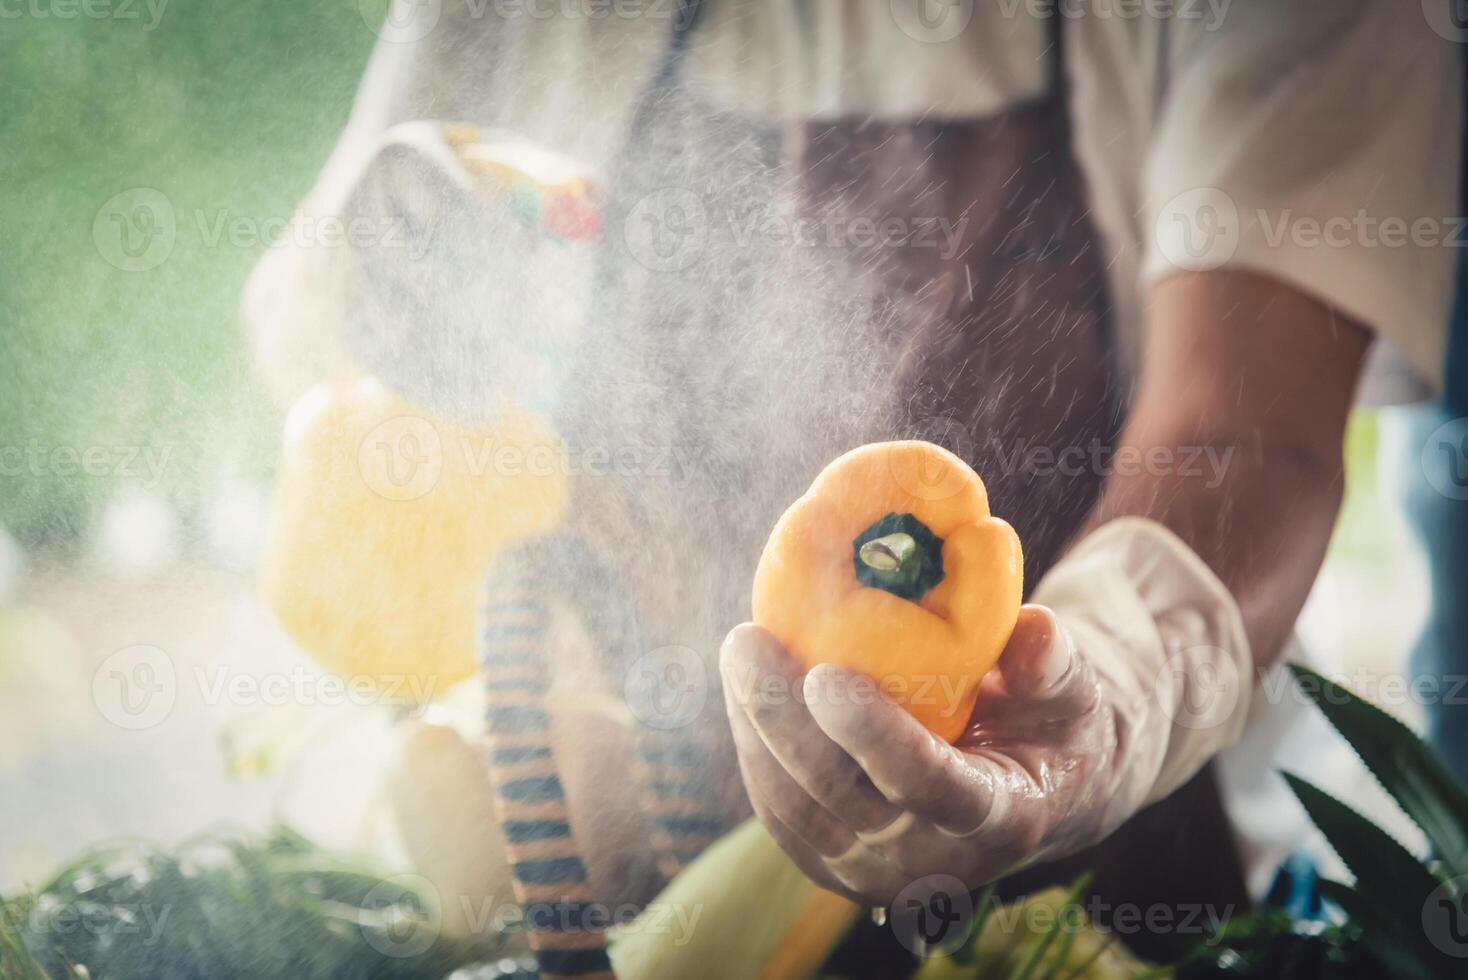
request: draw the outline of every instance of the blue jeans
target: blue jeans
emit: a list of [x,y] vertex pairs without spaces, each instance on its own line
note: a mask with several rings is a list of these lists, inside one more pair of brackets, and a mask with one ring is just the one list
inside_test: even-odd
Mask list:
[[1468,675],[1468,420],[1438,403],[1391,411],[1396,423],[1407,426],[1406,459],[1396,460],[1404,511],[1423,548],[1431,573],[1431,603],[1427,621],[1410,657],[1413,676],[1444,679],[1427,708],[1427,738],[1459,778],[1468,779]]

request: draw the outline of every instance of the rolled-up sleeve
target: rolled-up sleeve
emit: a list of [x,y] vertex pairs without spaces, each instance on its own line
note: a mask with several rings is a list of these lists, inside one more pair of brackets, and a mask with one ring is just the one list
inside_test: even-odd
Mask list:
[[1440,384],[1457,251],[1467,243],[1459,197],[1462,114],[1461,53],[1457,44],[1435,32],[1417,6],[1346,0],[1330,4],[1233,4],[1220,22],[1176,21],[1169,24],[1155,126],[1143,175],[1144,283],[1183,269],[1238,267],[1263,272],[1306,291],[1373,330],[1392,344],[1424,381]]

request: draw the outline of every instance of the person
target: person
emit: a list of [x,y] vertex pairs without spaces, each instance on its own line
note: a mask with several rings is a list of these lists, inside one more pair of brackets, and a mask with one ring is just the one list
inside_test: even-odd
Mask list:
[[[1462,74],[1455,45],[1417,17],[1365,0],[1320,6],[1229,4],[1124,15],[1110,5],[751,4],[714,0],[590,17],[568,8],[396,4],[345,134],[302,211],[424,228],[426,249],[279,249],[260,263],[245,302],[259,357],[285,394],[352,358],[426,404],[470,412],[474,388],[545,400],[496,363],[543,327],[522,308],[499,308],[492,322],[468,296],[511,281],[578,298],[579,333],[559,347],[551,411],[572,451],[672,448],[699,462],[675,481],[644,471],[580,473],[560,571],[571,597],[593,563],[621,585],[638,626],[638,650],[691,650],[690,672],[721,687],[726,711],[703,710],[660,733],[695,748],[677,819],[639,807],[616,757],[632,751],[617,724],[585,719],[557,754],[591,894],[646,898],[659,879],[642,872],[652,831],[699,841],[690,824],[724,826],[751,810],[814,881],[863,903],[888,904],[917,878],[948,873],[972,889],[999,878],[1017,888],[1086,866],[1108,902],[1239,904],[1264,893],[1278,863],[1305,840],[1305,821],[1273,769],[1329,770],[1323,727],[1277,685],[1299,612],[1322,560],[1342,497],[1342,433],[1370,354],[1404,363],[1428,385],[1441,385],[1453,263],[1421,225],[1456,212]],[[942,743],[885,700],[842,697],[858,681],[829,666],[803,673],[766,632],[743,624],[753,563],[774,519],[834,454],[866,440],[912,436],[942,442],[972,463],[1024,545],[1028,604],[959,744]],[[402,134],[422,119],[505,127],[606,174],[605,233],[595,262],[549,281],[498,252],[453,171],[451,144]],[[552,651],[554,684],[617,692],[623,661],[605,653],[608,681],[585,670],[586,658]]]

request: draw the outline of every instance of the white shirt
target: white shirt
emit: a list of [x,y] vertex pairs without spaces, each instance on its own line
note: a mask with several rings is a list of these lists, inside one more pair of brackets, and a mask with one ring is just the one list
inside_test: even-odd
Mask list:
[[[1123,365],[1136,363],[1151,283],[1180,268],[1246,267],[1291,283],[1371,328],[1428,388],[1441,384],[1456,251],[1468,236],[1456,222],[1462,122],[1460,52],[1432,27],[1418,5],[1359,0],[1069,0],[1061,6],[1076,153],[1106,256]],[[347,131],[303,210],[318,215],[339,208],[387,129],[414,120],[463,120],[515,130],[597,167],[609,163],[665,49],[671,24],[645,22],[672,3],[613,1],[610,16],[538,16],[547,10],[596,8],[585,0],[446,0],[443,6],[399,0],[399,16],[374,54]],[[1043,94],[1050,35],[1032,0],[812,0],[786,3],[711,0],[691,40],[684,82],[705,98],[778,122],[856,115],[891,118],[984,116]],[[1305,821],[1269,769],[1291,761],[1279,747],[1292,745],[1315,774],[1328,754],[1345,758],[1318,718],[1283,707],[1253,718],[1244,744],[1222,759],[1226,801],[1240,833],[1257,894],[1275,862],[1300,841]],[[245,301],[260,355],[286,395],[327,372],[338,356],[330,339],[340,315],[330,249],[281,249],[266,256]]]
[[[1061,5],[1076,147],[1107,256],[1125,363],[1134,363],[1150,283],[1180,268],[1244,267],[1290,282],[1378,332],[1431,388],[1441,383],[1457,247],[1468,246],[1468,231],[1457,223],[1462,121],[1460,46],[1435,32],[1417,6],[1362,0],[1066,0]],[[1050,33],[1035,0],[893,0],[889,3],[814,0],[808,3],[712,3],[694,38],[687,72],[690,85],[727,104],[782,119],[873,114],[882,117],[962,117],[987,115],[1043,92]],[[1195,232],[1192,255],[1182,233]]]

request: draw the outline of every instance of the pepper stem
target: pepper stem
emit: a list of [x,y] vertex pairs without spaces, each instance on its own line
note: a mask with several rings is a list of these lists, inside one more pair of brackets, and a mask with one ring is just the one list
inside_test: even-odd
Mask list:
[[912,514],[891,514],[887,515],[864,531],[853,541],[855,576],[862,584],[888,592],[901,598],[917,601],[943,579],[941,551],[943,541]]
[[917,551],[917,546],[912,536],[906,533],[897,532],[867,542],[860,547],[858,557],[869,568],[876,572],[889,573],[900,573],[914,562],[920,560]]

